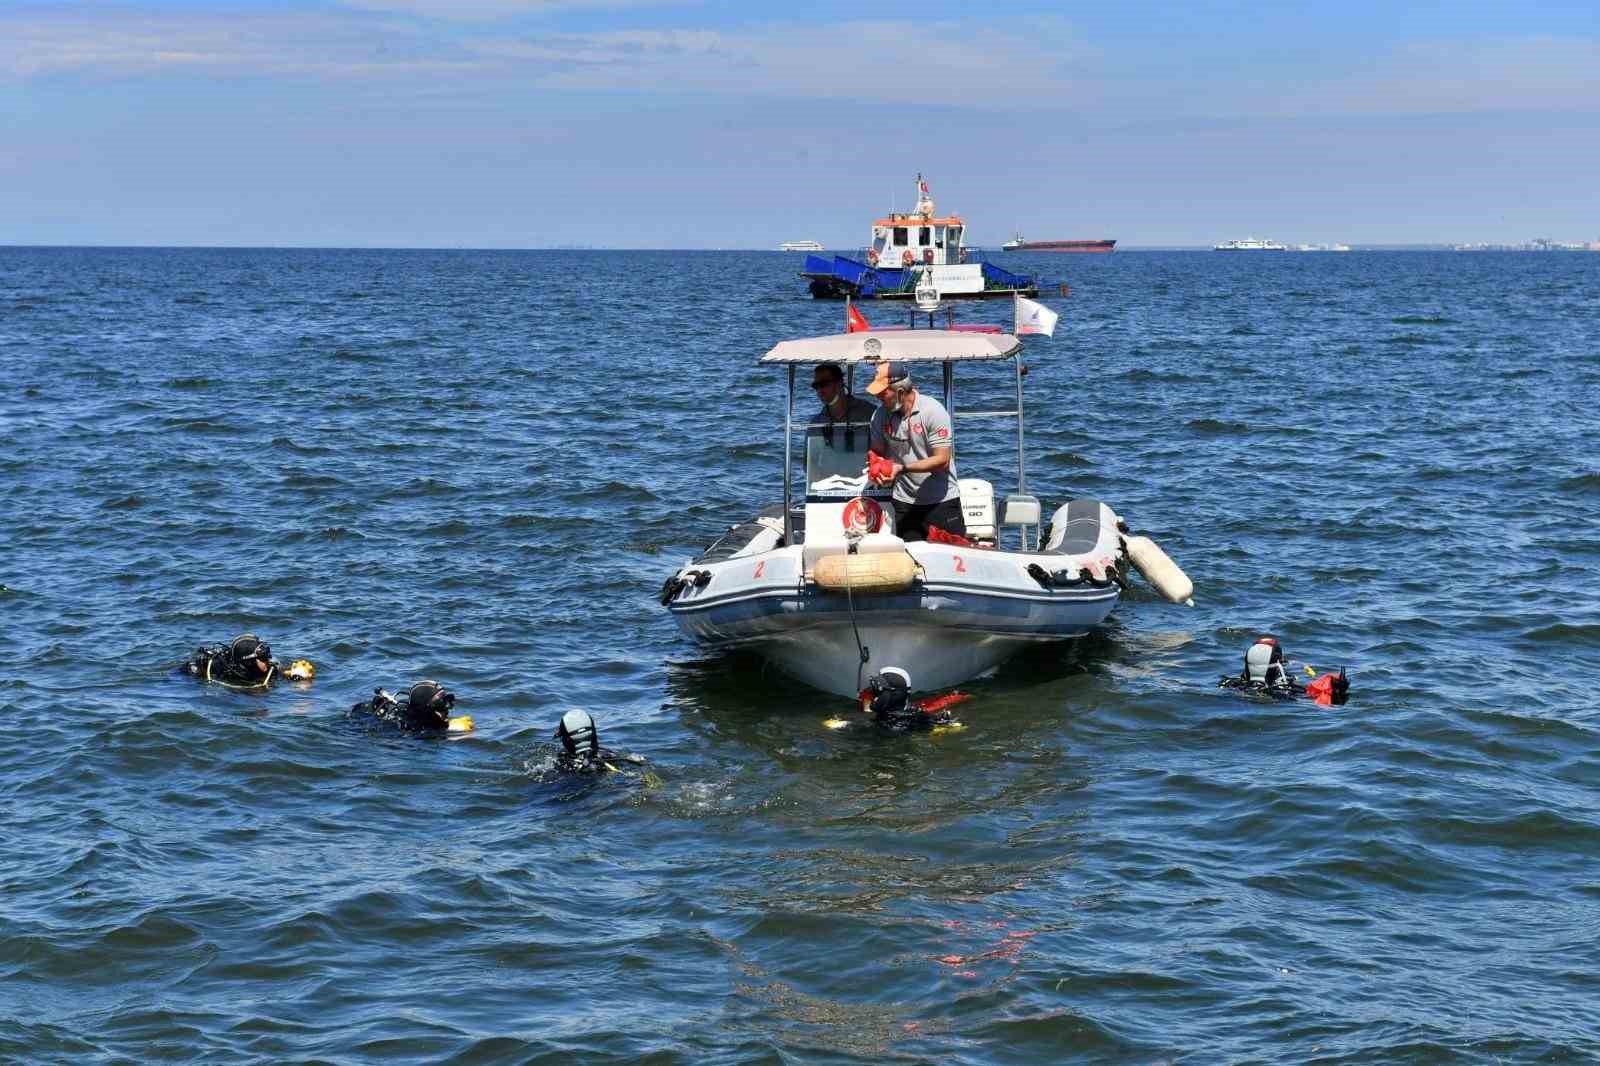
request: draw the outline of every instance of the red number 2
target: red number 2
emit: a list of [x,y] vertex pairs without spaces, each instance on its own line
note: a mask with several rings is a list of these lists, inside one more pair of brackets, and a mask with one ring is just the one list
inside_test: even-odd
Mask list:
[[765,560],[760,560],[752,576],[752,580],[761,578],[764,572]]
[[959,556],[954,556],[956,573],[967,573],[963,558]]

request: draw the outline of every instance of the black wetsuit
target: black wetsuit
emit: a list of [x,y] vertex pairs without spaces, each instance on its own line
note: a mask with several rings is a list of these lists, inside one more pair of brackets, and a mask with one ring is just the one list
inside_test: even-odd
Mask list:
[[414,707],[407,698],[396,698],[380,688],[370,700],[357,703],[352,706],[349,713],[353,717],[369,718],[408,732],[425,733],[442,733],[448,731],[449,725],[448,711],[424,707]]
[[241,662],[235,659],[226,645],[214,645],[209,647],[201,647],[182,667],[182,671],[201,680],[238,688],[265,688],[284,679],[280,666],[276,660],[270,660],[268,670],[264,673],[255,665],[259,660],[252,659]]
[[642,765],[646,760],[641,756],[630,753],[621,753],[602,747],[590,752],[579,752],[570,754],[565,751],[560,752],[556,758],[556,767],[562,774],[601,774],[621,769],[623,765]]

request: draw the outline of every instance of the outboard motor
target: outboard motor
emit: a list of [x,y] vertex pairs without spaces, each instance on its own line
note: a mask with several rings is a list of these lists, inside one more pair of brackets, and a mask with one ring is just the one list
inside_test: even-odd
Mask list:
[[570,760],[587,761],[597,759],[599,752],[598,733],[592,717],[584,710],[571,710],[564,714],[554,735],[561,740],[566,757]]
[[1241,680],[1247,683],[1253,683],[1269,688],[1281,688],[1289,685],[1289,678],[1284,666],[1284,656],[1282,648],[1276,638],[1262,635],[1246,652]]

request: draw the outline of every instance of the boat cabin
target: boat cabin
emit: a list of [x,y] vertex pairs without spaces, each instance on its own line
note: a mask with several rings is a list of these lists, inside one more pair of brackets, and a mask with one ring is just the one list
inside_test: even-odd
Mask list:
[[919,174],[917,179],[918,199],[915,210],[910,213],[892,213],[874,221],[866,257],[869,266],[906,267],[917,265],[954,265],[967,261],[963,243],[965,224],[959,216],[937,216],[927,183]]

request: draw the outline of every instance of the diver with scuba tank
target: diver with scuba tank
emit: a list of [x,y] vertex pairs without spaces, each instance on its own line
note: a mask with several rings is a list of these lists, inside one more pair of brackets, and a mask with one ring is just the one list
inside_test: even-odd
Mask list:
[[[1304,686],[1288,670],[1289,662],[1278,638],[1263,634],[1246,650],[1243,669],[1239,675],[1225,676],[1219,680],[1219,687],[1236,690],[1252,696],[1282,700],[1291,700],[1305,696],[1324,706],[1342,706],[1348,701],[1349,681],[1343,666],[1337,674],[1326,673]],[[1307,667],[1308,672],[1314,673],[1313,668]]]
[[582,710],[570,710],[563,715],[553,735],[562,743],[562,751],[556,756],[556,769],[564,774],[600,774],[618,771],[621,763],[641,765],[647,761],[643,757],[635,754],[617,752],[600,745],[597,728],[591,714]]
[[375,689],[372,698],[353,705],[349,712],[351,717],[373,720],[409,733],[432,734],[471,732],[475,726],[472,718],[466,715],[452,717],[451,712],[457,700],[457,696],[433,680],[424,680],[413,685],[404,697],[398,698],[381,687]]
[[283,667],[273,657],[269,645],[253,634],[243,634],[227,644],[202,645],[181,668],[183,672],[206,682],[214,682],[229,687],[247,689],[267,688],[280,681],[310,681],[315,673],[312,663],[300,658]]

